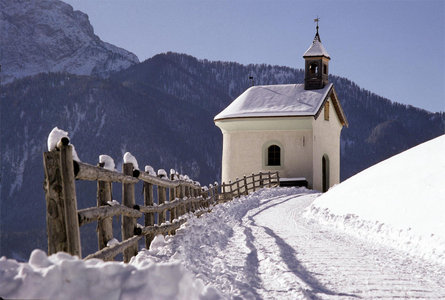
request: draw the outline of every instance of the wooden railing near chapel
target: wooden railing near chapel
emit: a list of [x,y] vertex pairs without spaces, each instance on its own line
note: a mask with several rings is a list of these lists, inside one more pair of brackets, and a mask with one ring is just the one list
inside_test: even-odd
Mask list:
[[[48,255],[61,251],[82,257],[79,227],[92,222],[97,222],[98,251],[83,258],[100,258],[106,260],[113,260],[116,255],[123,253],[123,258],[126,263],[138,252],[138,241],[144,237],[147,250],[153,238],[159,234],[172,234],[193,214],[198,216],[211,210],[214,205],[228,201],[264,187],[274,187],[279,185],[279,179],[278,172],[253,174],[221,186],[216,183],[207,187],[202,187],[197,183],[175,172],[170,174],[170,179],[161,173],[157,176],[133,169],[132,163],[124,163],[122,173],[107,170],[100,166],[95,166],[80,162],[72,161],[72,147],[69,143],[68,138],[62,138],[57,148],[43,154],[45,174],[45,180],[44,184],[47,213]],[[77,205],[75,180],[97,181],[97,202],[95,207],[78,210]],[[108,242],[113,239],[112,216],[121,216],[121,229],[122,241],[115,244],[107,246]],[[122,183],[122,205],[113,201],[111,192],[113,182]],[[136,205],[135,200],[135,183],[143,182],[144,205]],[[144,216],[144,225],[137,224],[137,219]],[[155,186],[157,191],[157,198],[154,194]]]

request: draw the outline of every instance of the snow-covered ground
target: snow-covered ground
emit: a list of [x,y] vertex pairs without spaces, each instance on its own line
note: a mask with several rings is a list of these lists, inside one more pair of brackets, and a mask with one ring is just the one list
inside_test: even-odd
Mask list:
[[[39,250],[33,252],[28,263],[21,263],[4,258],[0,258],[0,296],[6,298],[99,299],[353,299],[400,298],[445,299],[445,264],[443,260],[443,223],[444,193],[438,175],[443,174],[444,160],[437,154],[445,148],[443,136],[384,162],[359,174],[323,195],[303,188],[264,189],[231,202],[214,207],[213,211],[198,218],[192,218],[180,228],[174,237],[156,237],[149,250],[143,250],[128,264],[95,260],[83,261],[62,253],[50,256]],[[377,178],[379,183],[373,188],[368,186]],[[416,176],[410,175],[410,164],[416,171]]]
[[445,135],[438,137],[375,165],[350,178],[341,184],[334,187],[316,200],[307,216],[313,217],[320,222],[358,236],[365,236],[369,239],[401,249],[418,256],[445,264]]

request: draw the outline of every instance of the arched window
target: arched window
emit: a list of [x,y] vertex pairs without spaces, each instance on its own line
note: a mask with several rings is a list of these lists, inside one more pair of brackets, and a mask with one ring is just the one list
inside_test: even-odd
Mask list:
[[311,63],[309,67],[310,74],[314,75],[318,74],[318,63]]
[[272,166],[279,166],[281,165],[280,158],[281,150],[279,146],[275,145],[272,145],[268,147],[267,154],[268,154],[267,165]]

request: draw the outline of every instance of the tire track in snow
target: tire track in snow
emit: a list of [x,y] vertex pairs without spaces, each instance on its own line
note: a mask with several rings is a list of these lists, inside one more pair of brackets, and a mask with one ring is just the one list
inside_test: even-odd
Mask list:
[[[264,230],[257,230],[257,248],[272,238],[279,252],[269,253],[269,266],[280,265],[280,260],[286,264],[286,271],[295,274],[294,283],[298,282],[305,290],[305,296],[311,299],[351,299],[355,298],[376,299],[408,298],[437,299],[445,298],[445,284],[441,279],[445,273],[443,268],[429,265],[425,262],[418,262],[403,253],[350,237],[309,222],[302,218],[301,214],[317,195],[309,194],[271,201],[262,201],[258,209],[250,211],[244,218],[244,223],[249,226],[255,226]],[[296,295],[282,293],[281,298],[285,297],[290,299]],[[263,282],[271,281],[267,274],[262,274]],[[267,299],[271,294],[270,290],[264,294]],[[288,278],[287,283],[292,286],[293,281]]]

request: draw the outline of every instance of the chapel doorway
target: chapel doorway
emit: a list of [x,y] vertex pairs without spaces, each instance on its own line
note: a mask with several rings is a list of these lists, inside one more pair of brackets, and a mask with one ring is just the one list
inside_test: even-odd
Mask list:
[[322,158],[322,184],[323,192],[326,192],[329,188],[329,159],[327,155],[325,153]]

